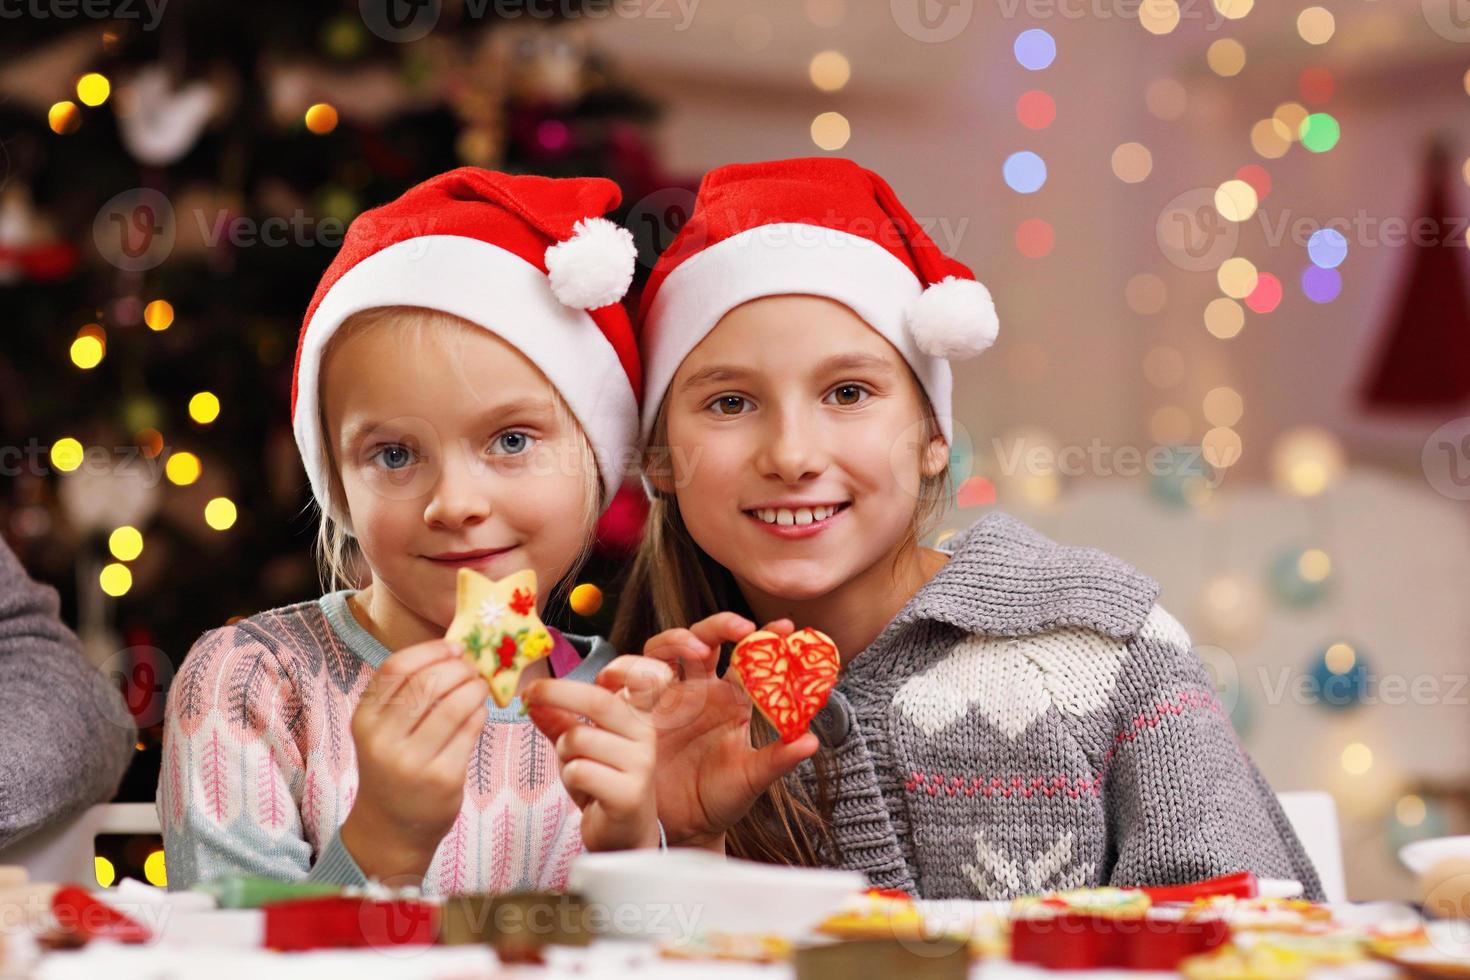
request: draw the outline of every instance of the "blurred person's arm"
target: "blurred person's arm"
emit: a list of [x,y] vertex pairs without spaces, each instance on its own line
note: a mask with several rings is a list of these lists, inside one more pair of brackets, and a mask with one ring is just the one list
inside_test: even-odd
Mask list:
[[59,620],[59,603],[55,590],[32,581],[8,546],[0,540],[0,747],[0,847],[35,831],[78,814],[90,805],[111,800],[133,755],[136,730],[119,693],[83,655],[77,637]]

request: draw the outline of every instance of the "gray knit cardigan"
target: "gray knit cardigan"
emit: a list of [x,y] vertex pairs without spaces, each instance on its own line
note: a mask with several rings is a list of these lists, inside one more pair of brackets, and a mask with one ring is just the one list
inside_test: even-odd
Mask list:
[[[994,512],[951,540],[952,556],[874,641],[847,665],[827,707],[814,723],[836,782],[833,863],[864,872],[875,886],[904,889],[926,898],[1002,899],[1048,890],[1087,886],[1182,883],[1248,868],[1264,877],[1299,879],[1308,897],[1321,898],[1320,881],[1276,799],[1239,741],[1184,628],[1156,602],[1160,586],[1122,561],[1097,550],[1060,546],[1010,516]],[[795,775],[814,789],[814,768],[807,762]]]

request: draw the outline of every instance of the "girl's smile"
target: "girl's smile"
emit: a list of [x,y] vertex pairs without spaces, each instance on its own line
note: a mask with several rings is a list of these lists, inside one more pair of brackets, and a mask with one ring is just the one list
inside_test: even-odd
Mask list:
[[815,503],[791,502],[766,504],[742,511],[759,525],[761,529],[779,538],[788,539],[800,539],[813,537],[828,529],[853,505],[849,500],[835,503]]

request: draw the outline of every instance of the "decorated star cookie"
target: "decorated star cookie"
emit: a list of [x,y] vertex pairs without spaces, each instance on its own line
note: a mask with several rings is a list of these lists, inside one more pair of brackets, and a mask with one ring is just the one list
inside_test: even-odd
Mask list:
[[467,657],[473,661],[489,683],[491,694],[498,706],[506,708],[514,697],[522,671],[532,662],[548,655],[554,645],[551,637],[536,611],[536,573],[528,568],[495,582],[468,568],[461,568],[458,575],[456,612],[445,639],[463,644]]
[[733,650],[730,666],[741,685],[761,712],[777,730],[783,742],[791,743],[807,731],[811,721],[824,706],[838,678],[840,663],[838,650],[831,639],[819,631],[804,629],[784,638],[774,632],[759,630],[742,639]]

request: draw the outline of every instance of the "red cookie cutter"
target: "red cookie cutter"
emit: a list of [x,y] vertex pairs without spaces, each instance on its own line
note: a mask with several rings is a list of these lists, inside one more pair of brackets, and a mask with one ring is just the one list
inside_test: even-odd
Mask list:
[[263,906],[265,921],[264,946],[283,951],[300,951],[325,948],[378,947],[434,944],[438,931],[438,907],[427,903],[405,900],[382,901],[338,896],[322,897],[272,903]]

